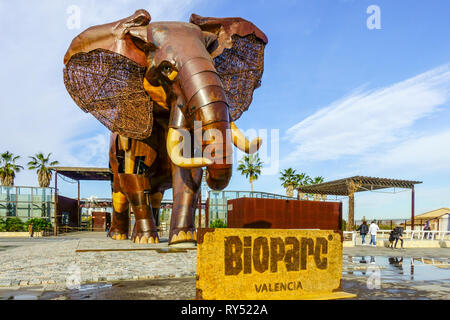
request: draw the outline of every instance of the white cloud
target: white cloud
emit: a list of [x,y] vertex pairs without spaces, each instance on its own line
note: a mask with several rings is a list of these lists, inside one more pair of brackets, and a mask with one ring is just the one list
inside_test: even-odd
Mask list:
[[288,156],[286,161],[292,161],[297,159],[308,160],[329,160],[336,159],[346,156],[354,156],[378,147],[384,147],[404,141],[405,131],[418,120],[440,110],[438,107],[443,105],[449,101],[450,85],[450,63],[391,86],[370,91],[357,92],[334,102],[287,130],[287,139],[296,147]]
[[370,158],[365,161],[367,165],[376,164],[382,168],[416,168],[414,174],[433,171],[439,171],[445,169],[450,169],[450,129],[445,131],[428,135],[402,142],[385,153]]

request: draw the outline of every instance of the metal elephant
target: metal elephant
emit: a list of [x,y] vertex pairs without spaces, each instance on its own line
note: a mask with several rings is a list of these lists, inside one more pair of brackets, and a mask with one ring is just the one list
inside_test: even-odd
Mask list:
[[[64,81],[68,92],[81,109],[92,114],[111,131],[110,156],[110,166],[112,170],[113,218],[109,236],[117,240],[128,239],[129,221],[128,211],[130,206],[135,216],[135,223],[131,239],[137,243],[158,243],[159,208],[164,192],[173,187],[173,206],[169,238],[169,245],[181,245],[196,241],[195,212],[204,167],[207,171],[207,182],[210,188],[220,190],[227,186],[232,174],[232,144],[247,153],[256,152],[263,140],[257,138],[249,142],[234,123],[251,104],[254,89],[259,87],[264,65],[264,48],[268,41],[263,32],[250,22],[240,18],[207,18],[192,14],[189,23],[177,22],[151,22],[150,13],[144,10],[139,10],[130,17],[108,24],[92,27],[84,31],[73,40],[64,58]],[[220,140],[210,131],[222,136]]]

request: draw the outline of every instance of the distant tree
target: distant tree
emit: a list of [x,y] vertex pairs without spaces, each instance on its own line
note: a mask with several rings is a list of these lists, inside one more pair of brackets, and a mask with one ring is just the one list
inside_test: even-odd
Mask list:
[[295,189],[297,192],[297,198],[298,200],[303,199],[303,193],[301,193],[300,189],[301,187],[309,185],[311,182],[311,178],[305,173],[301,173],[299,174],[295,174],[294,179],[295,184],[294,185]]
[[311,184],[319,184],[324,182],[324,178],[320,176],[313,178]]
[[50,152],[46,158],[43,153],[38,153],[34,156],[28,157],[32,159],[32,160],[28,162],[28,168],[31,170],[37,169],[38,180],[39,186],[46,189],[49,185],[52,177],[52,173],[53,169],[49,168],[60,163],[58,161],[54,161],[50,162],[51,153]]
[[237,169],[241,174],[246,176],[249,180],[251,187],[251,192],[253,192],[253,182],[256,181],[261,173],[262,163],[257,153],[253,155],[244,155],[242,159],[239,161],[239,165]]
[[[311,180],[310,184],[315,185],[315,184],[319,184],[324,182],[324,178],[320,176],[319,176],[317,177],[316,177],[312,179]],[[313,195],[315,201],[316,201],[320,199],[320,195]]]
[[287,168],[280,172],[281,175],[280,180],[282,181],[282,185],[286,190],[286,195],[289,197],[293,197],[293,191],[296,185],[296,173],[295,175],[296,170],[291,168]]
[[15,174],[19,172],[23,167],[15,163],[21,156],[15,156],[8,151],[0,154],[0,181],[3,186],[14,186],[14,182]]

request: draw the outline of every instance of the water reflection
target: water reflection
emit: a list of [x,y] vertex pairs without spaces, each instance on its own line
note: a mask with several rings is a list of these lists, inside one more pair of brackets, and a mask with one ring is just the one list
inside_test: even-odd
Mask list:
[[373,265],[380,269],[383,281],[391,282],[402,281],[436,281],[446,283],[450,283],[450,259],[446,258],[420,258],[388,256],[344,256],[344,274],[367,275],[369,270]]
[[403,257],[389,257],[388,260],[390,265],[391,265],[399,270],[399,273],[403,275],[404,274],[403,269]]

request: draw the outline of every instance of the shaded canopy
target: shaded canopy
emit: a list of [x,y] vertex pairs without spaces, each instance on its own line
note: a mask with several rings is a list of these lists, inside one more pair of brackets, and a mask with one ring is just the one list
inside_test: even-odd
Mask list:
[[81,180],[89,180],[93,181],[97,180],[102,181],[107,181],[111,180],[112,176],[112,171],[108,168],[93,168],[71,167],[50,167],[54,170],[59,174],[74,180],[80,181]]
[[299,192],[305,193],[316,194],[331,195],[348,196],[355,192],[369,191],[388,188],[400,188],[413,189],[415,184],[423,183],[420,181],[403,180],[395,179],[360,176],[352,177],[336,180],[314,185],[303,186],[298,188]]

